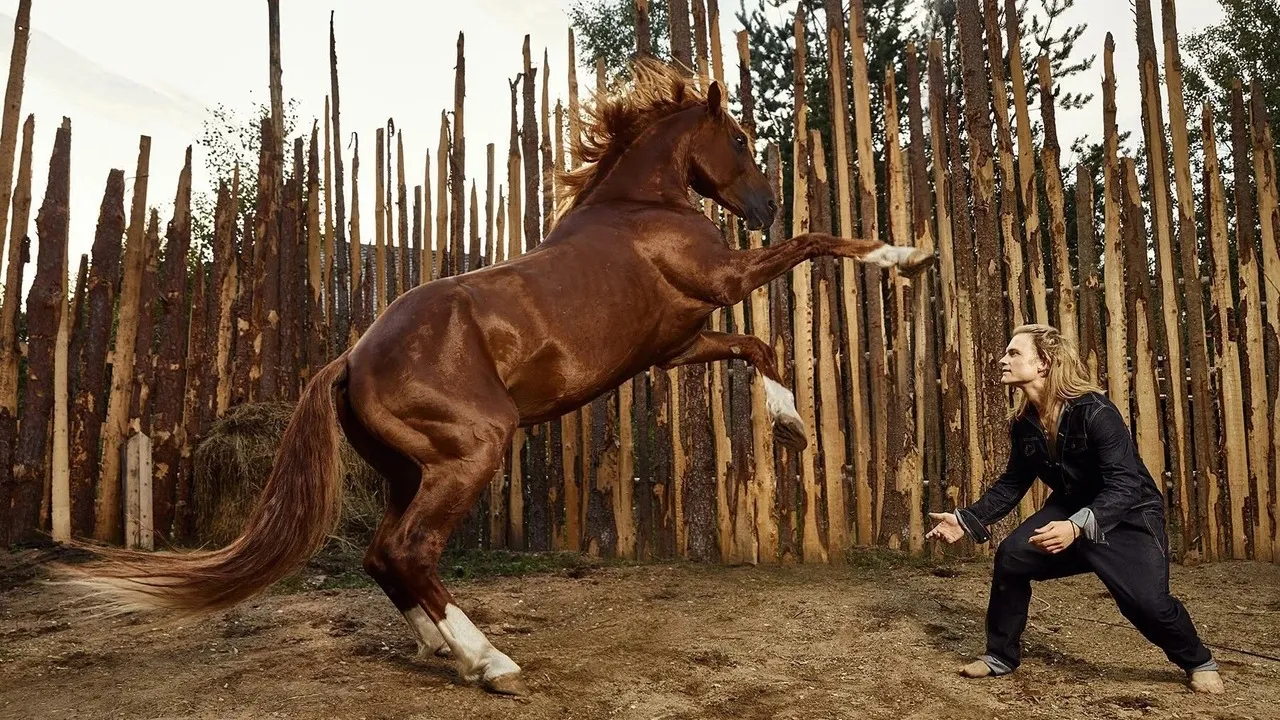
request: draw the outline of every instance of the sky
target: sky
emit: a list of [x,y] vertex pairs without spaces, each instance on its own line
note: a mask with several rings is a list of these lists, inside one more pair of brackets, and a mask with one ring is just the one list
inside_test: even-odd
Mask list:
[[[24,273],[23,302],[34,274],[37,246],[34,221],[44,194],[54,134],[63,116],[71,119],[72,137],[69,273],[75,274],[81,253],[90,253],[101,197],[110,168],[123,168],[127,179],[125,207],[129,208],[140,134],[152,138],[148,204],[160,209],[162,226],[168,220],[187,145],[192,145],[195,191],[210,188],[198,143],[208,108],[222,104],[243,114],[269,99],[267,4],[261,0],[223,0],[216,4],[147,0],[60,0],[55,4],[35,1],[20,124],[30,112],[36,117],[33,156],[32,261]],[[432,194],[441,110],[453,108],[456,44],[462,32],[466,59],[465,127],[468,185],[474,176],[483,203],[486,144],[495,143],[498,184],[505,176],[505,153],[510,131],[510,82],[522,68],[522,43],[529,34],[534,64],[541,68],[544,50],[549,58],[552,102],[567,99],[568,11],[574,0],[334,0],[281,3],[282,82],[285,97],[298,99],[299,131],[309,132],[314,117],[323,136],[324,99],[329,92],[329,12],[335,17],[348,193],[350,185],[350,134],[359,133],[361,153],[361,208],[372,238],[375,132],[391,118],[403,135],[410,199],[414,185],[423,183],[424,152],[432,153]],[[1066,21],[1089,23],[1079,49],[1099,54],[1095,67],[1063,87],[1097,94],[1090,107],[1058,115],[1064,145],[1080,133],[1100,138],[1102,55],[1105,33],[1114,33],[1119,128],[1141,134],[1133,16],[1129,4],[1106,0],[1078,0]],[[1183,0],[1178,7],[1178,29],[1183,37],[1222,18],[1217,0]],[[722,0],[720,30],[727,68],[735,67],[736,0]],[[18,0],[0,0],[0,55],[7,66]],[[594,85],[594,70],[581,66],[578,83],[584,98]],[[1161,48],[1159,2],[1154,2],[1157,47]],[[538,71],[538,94],[545,73]]]

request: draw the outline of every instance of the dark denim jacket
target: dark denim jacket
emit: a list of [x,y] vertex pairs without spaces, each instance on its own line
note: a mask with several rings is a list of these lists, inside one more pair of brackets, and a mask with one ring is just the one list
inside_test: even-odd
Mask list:
[[1011,422],[1011,450],[1006,470],[975,503],[957,510],[959,520],[973,540],[984,543],[990,538],[986,526],[997,522],[1013,510],[1038,476],[1053,491],[1045,504],[1061,507],[1092,541],[1105,544],[1105,534],[1126,519],[1142,528],[1143,514],[1154,513],[1163,525],[1163,497],[1137,451],[1136,444],[1118,408],[1101,393],[1090,393],[1066,402],[1060,417],[1056,451],[1052,454],[1038,416],[1033,410]]

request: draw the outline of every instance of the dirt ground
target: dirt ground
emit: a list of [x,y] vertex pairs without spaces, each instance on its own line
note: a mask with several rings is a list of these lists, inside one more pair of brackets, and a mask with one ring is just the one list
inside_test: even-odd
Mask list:
[[[974,681],[958,678],[954,669],[983,648],[983,615],[991,565],[983,560],[933,565],[875,552],[842,567],[719,568],[684,564],[628,565],[570,562],[514,576],[467,577],[448,581],[460,604],[498,647],[522,665],[533,696],[521,700],[494,696],[462,683],[447,659],[421,660],[400,616],[377,589],[312,568],[235,610],[184,626],[138,617],[78,621],[60,596],[10,554],[0,587],[0,718],[192,718],[221,720],[275,718],[806,718],[1280,718],[1280,662],[1215,648],[1227,685],[1226,696],[1203,697],[1186,690],[1182,674],[1125,622],[1096,578],[1086,576],[1036,585],[1023,668],[1009,677]],[[1246,562],[1173,568],[1172,591],[1186,602],[1205,639],[1212,644],[1280,657],[1280,567]]]

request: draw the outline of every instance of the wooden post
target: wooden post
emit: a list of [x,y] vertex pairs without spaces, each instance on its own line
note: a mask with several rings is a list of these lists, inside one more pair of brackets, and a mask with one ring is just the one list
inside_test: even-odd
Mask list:
[[422,185],[415,185],[413,190],[412,221],[412,245],[408,250],[407,261],[409,268],[409,276],[407,284],[404,289],[406,292],[421,283],[420,272],[420,259],[422,248],[422,235],[423,231],[422,220]]
[[[505,496],[500,493],[503,489],[501,483],[494,483],[492,487],[497,496],[491,495],[491,511],[495,516],[505,507],[508,524],[506,542],[508,548],[520,550],[525,548],[523,485],[523,455],[526,437],[524,428],[517,428],[513,436],[509,468],[510,477]],[[511,106],[508,163],[508,186],[509,190],[507,230],[508,234],[508,258],[514,258],[523,254],[522,235],[522,200],[520,128],[517,117],[518,105],[516,91],[521,79],[518,75],[516,80],[509,82],[511,97]]]
[[27,233],[30,224],[32,147],[35,120],[30,114],[24,124],[23,145],[19,166],[18,184],[13,198],[12,239],[7,266],[3,307],[0,311],[0,538],[7,538],[9,518],[7,503],[12,494],[14,452],[18,427],[18,388],[19,350],[16,333],[18,307],[20,303],[24,268],[29,259],[30,242]]
[[1125,266],[1128,273],[1127,287],[1133,332],[1131,345],[1134,376],[1135,415],[1132,425],[1139,455],[1149,467],[1157,468],[1162,466],[1163,450],[1161,432],[1162,421],[1158,401],[1158,389],[1156,383],[1156,350],[1153,332],[1155,312],[1151,305],[1151,281],[1146,260],[1148,253],[1147,237],[1139,186],[1133,158],[1121,158],[1125,196],[1123,227],[1128,255]]
[[349,245],[351,286],[350,291],[351,322],[349,328],[348,346],[354,345],[362,334],[368,322],[364,316],[363,307],[364,290],[362,269],[364,265],[360,229],[360,210],[358,177],[359,173],[359,161],[358,138],[353,135],[352,180],[350,231]]
[[450,213],[448,205],[450,197],[449,192],[450,170],[450,143],[447,111],[442,110],[440,131],[437,152],[437,212],[435,242],[435,278],[441,278],[451,275],[450,269],[449,226]]
[[[305,206],[306,229],[309,311],[306,315],[307,323],[306,341],[307,345],[306,359],[300,384],[304,387],[311,376],[328,362],[330,354],[324,343],[328,334],[324,291],[323,240],[320,213],[322,199],[320,185],[320,161],[318,139],[318,129],[314,123],[308,151]],[[401,183],[403,201],[403,171],[401,171]]]
[[[1270,480],[1271,453],[1275,452],[1268,423],[1270,403],[1267,391],[1266,363],[1262,318],[1260,266],[1256,244],[1253,188],[1250,182],[1235,182],[1236,228],[1236,246],[1238,254],[1239,304],[1236,316],[1240,334],[1243,338],[1242,367],[1245,406],[1249,409],[1244,419],[1248,440],[1250,481],[1254,494],[1254,558],[1263,561],[1276,559],[1272,533],[1271,510],[1274,500]],[[1245,178],[1251,175],[1250,154],[1250,123],[1244,103],[1241,82],[1236,80],[1232,89],[1232,137],[1234,178]]]
[[[214,415],[220,418],[231,405],[233,359],[232,355],[235,317],[235,305],[240,274],[237,261],[234,235],[238,198],[234,193],[229,194],[224,180],[220,182],[215,214],[213,291],[217,302],[216,325],[210,329],[216,349],[215,361],[209,375],[209,382],[214,383],[215,391]],[[233,187],[239,189],[238,164],[234,172]]]
[[1104,45],[1103,113],[1104,153],[1104,284],[1105,292],[1108,396],[1126,419],[1130,418],[1130,376],[1128,368],[1128,326],[1126,305],[1124,240],[1121,235],[1121,217],[1123,202],[1118,154],[1118,129],[1116,123],[1114,56],[1114,40],[1109,32]]
[[429,149],[425,152],[423,189],[422,194],[423,207],[422,228],[423,233],[420,263],[420,283],[426,283],[435,278],[435,269],[436,265],[433,238],[433,227],[431,169],[431,154]]
[[1021,60],[1021,26],[1015,0],[1004,0],[1006,30],[1010,57],[1019,61],[1009,63],[1017,122],[1018,148],[1017,182],[1024,212],[1022,225],[1027,268],[1030,276],[1030,289],[1035,315],[1025,320],[1046,323],[1050,322],[1045,289],[1046,271],[1040,227],[1039,201],[1035,181],[1036,172],[1025,77]]
[[350,320],[352,316],[355,296],[352,291],[359,274],[359,266],[351,263],[350,258],[357,256],[349,245],[346,230],[346,215],[343,156],[341,143],[343,137],[340,127],[340,97],[337,67],[336,40],[334,29],[334,12],[331,10],[330,27],[330,52],[333,136],[335,140],[334,150],[335,210],[335,222],[336,244],[335,249],[337,282],[331,286],[336,296],[337,323],[331,326],[334,333],[334,352],[340,350],[353,336],[350,329]]
[[124,170],[113,169],[109,171],[92,250],[93,258],[88,281],[84,344],[75,371],[79,378],[71,419],[70,466],[70,533],[82,538],[92,534],[94,492],[97,485],[99,445],[106,408],[103,396],[106,391],[107,352],[115,306],[116,280],[120,275],[121,240],[125,227],[123,203],[124,193]]
[[335,284],[336,280],[334,276],[336,263],[335,252],[335,226],[332,190],[332,137],[329,99],[326,95],[324,122],[323,151],[324,235],[321,281],[325,302],[324,309],[325,327],[329,330],[327,354],[336,354],[337,350],[332,342],[335,336],[331,331],[338,326],[337,316]]
[[[0,257],[4,256],[5,232],[8,228],[9,213],[13,183],[14,158],[16,149],[18,124],[25,84],[25,72],[30,36],[31,0],[19,0],[14,22],[13,41],[2,118],[0,122]],[[21,238],[15,234],[9,239],[20,248]],[[10,257],[15,256],[11,250]]]
[[[186,382],[182,402],[181,424],[175,438],[180,450],[175,473],[176,479],[172,496],[173,510],[173,538],[191,539],[195,526],[192,486],[192,456],[201,434],[201,419],[206,416],[201,406],[205,397],[202,387],[209,358],[206,340],[205,309],[208,297],[204,270],[198,267],[192,279],[193,286],[188,327],[186,366]],[[163,530],[168,528],[157,523]]]
[[126,496],[125,515],[125,546],[129,548],[154,549],[152,507],[152,442],[146,434],[135,433],[127,441],[124,460]]
[[1057,325],[1063,337],[1074,344],[1078,344],[1078,320],[1076,306],[1076,297],[1067,243],[1064,193],[1060,161],[1060,147],[1058,142],[1049,57],[1041,54],[1038,59],[1038,70],[1042,116],[1045,138],[1041,159],[1045,180],[1045,192],[1049,208],[1050,224],[1050,239],[1053,259],[1054,277],[1054,291],[1057,308]]
[[[1258,84],[1255,79],[1251,84],[1250,92],[1254,180],[1257,188],[1260,232],[1259,240],[1262,250],[1263,285],[1266,289],[1266,311],[1263,331],[1270,340],[1271,353],[1267,359],[1266,375],[1269,380],[1268,394],[1271,417],[1268,423],[1272,430],[1271,507],[1274,515],[1276,486],[1280,478],[1280,236],[1277,181],[1272,135],[1266,107]],[[1273,530],[1273,548],[1277,541]]]
[[247,216],[244,221],[239,252],[237,256],[238,270],[238,288],[233,305],[235,323],[234,358],[232,362],[231,397],[230,406],[250,401],[252,388],[251,375],[255,362],[255,351],[253,343],[257,335],[253,310],[253,296],[256,273],[254,259],[256,243],[252,216]]
[[[1015,177],[1012,133],[1008,105],[1008,92],[1004,76],[1004,57],[999,30],[999,9],[997,0],[983,0],[986,34],[988,63],[995,121],[1000,179],[1000,224],[1012,325],[1016,327],[1026,322],[1027,283],[1025,277],[1030,272],[1034,292],[1042,300],[1045,290],[1043,265],[1028,267],[1024,254],[1023,243],[1027,241],[1018,234],[1018,192],[1027,190]],[[1024,87],[1015,91],[1018,105],[1020,162],[1029,146],[1029,140],[1024,140],[1022,132],[1029,136]],[[1013,43],[1020,42],[1018,28],[1010,28],[1009,62],[1017,83],[1025,85],[1021,63],[1021,48]],[[1024,518],[1035,510],[1029,504],[1032,493],[1027,493],[1021,507]],[[1038,245],[1028,251],[1033,258],[1042,256]],[[1034,198],[1034,177],[1031,177],[1032,194]]]
[[255,223],[255,265],[253,298],[255,339],[253,345],[255,349],[254,366],[250,371],[251,397],[254,401],[278,399],[280,384],[278,368],[281,351],[280,344],[281,324],[280,282],[281,242],[280,223],[282,188],[272,188],[274,167],[282,163],[282,158],[276,157],[279,139],[273,137],[272,125],[264,118],[261,129],[262,138],[258,177],[259,181]]
[[405,178],[403,138],[403,132],[399,130],[396,134],[397,155],[396,164],[397,179],[398,227],[400,241],[397,250],[398,286],[392,294],[397,297],[410,289],[411,258],[410,247],[411,243],[408,200],[408,189]]
[[451,238],[453,275],[464,273],[463,237],[466,207],[465,206],[465,159],[466,155],[464,114],[465,74],[464,35],[459,31],[456,48],[453,118],[452,149],[449,158],[452,197],[451,202]]
[[387,300],[386,276],[386,205],[384,197],[386,191],[385,142],[385,128],[379,127],[375,132],[375,151],[376,155],[374,205],[375,221],[375,299],[376,315],[380,316],[385,308]]
[[[923,547],[924,507],[940,508],[939,498],[922,497],[925,490],[925,478],[937,483],[943,474],[943,453],[940,400],[937,386],[938,369],[936,353],[936,324],[935,303],[931,300],[937,277],[933,273],[912,281],[914,347],[912,375],[915,383],[915,451],[921,459],[920,470],[924,475],[913,481],[914,501],[909,508],[912,550],[917,551]],[[929,252],[935,251],[934,233],[930,224],[931,208],[926,162],[926,150],[917,48],[913,41],[907,48],[907,63],[909,99],[908,118],[911,140],[909,151],[913,246]]]
[[49,434],[55,402],[54,366],[57,340],[66,310],[68,219],[69,214],[71,131],[69,119],[64,118],[55,136],[45,197],[37,218],[39,246],[35,276],[26,302],[28,349],[27,375],[22,394],[22,420],[15,449],[11,507],[5,502],[3,509],[11,512],[7,543],[20,544],[37,540],[40,530],[40,512],[46,476],[49,472]]
[[[1175,249],[1172,236],[1172,221],[1167,173],[1168,154],[1166,149],[1149,0],[1139,0],[1136,4],[1139,71],[1143,107],[1142,116],[1148,173],[1146,179],[1152,203],[1152,225],[1155,233],[1156,281],[1161,290],[1162,323],[1167,375],[1170,381],[1170,418],[1166,426],[1173,449],[1171,509],[1176,519],[1189,499],[1190,470],[1186,432],[1184,357],[1181,339],[1180,294],[1176,285],[1175,257],[1190,252],[1192,257],[1183,259],[1183,289],[1186,293],[1187,325],[1193,377],[1197,372],[1197,359],[1206,366],[1202,294],[1191,291],[1200,288],[1194,221],[1190,196],[1180,198],[1190,192],[1190,180],[1185,161],[1187,156],[1174,148],[1175,170],[1186,177],[1179,180],[1180,209],[1188,213],[1179,219],[1179,247]],[[1206,406],[1209,400],[1206,383],[1205,393],[1195,392],[1193,425],[1213,422],[1213,414]],[[1166,484],[1162,452],[1158,457],[1143,457],[1164,493]],[[1180,98],[1170,106],[1170,120],[1175,123],[1180,116],[1185,133],[1186,121]],[[1205,472],[1209,446],[1197,448],[1196,467]],[[1197,443],[1211,439],[1214,434],[1206,428],[1206,432],[1197,432]],[[1174,85],[1180,94],[1180,81],[1173,81]],[[1197,317],[1200,330],[1195,330]],[[1186,151],[1185,142],[1180,149]]]
[[635,0],[635,20],[636,52],[639,57],[652,55],[651,26],[649,13],[648,0]]
[[1204,178],[1208,211],[1208,236],[1210,240],[1212,276],[1211,316],[1216,318],[1216,341],[1219,375],[1219,407],[1222,413],[1221,431],[1218,435],[1218,453],[1224,457],[1230,509],[1233,556],[1243,559],[1246,548],[1253,550],[1254,526],[1245,520],[1245,506],[1253,504],[1247,443],[1239,441],[1247,437],[1245,427],[1240,352],[1238,338],[1238,324],[1231,321],[1237,317],[1233,296],[1227,229],[1226,200],[1220,177],[1212,112],[1207,102],[1202,114],[1205,159]]
[[[268,167],[269,175],[260,173],[259,178],[270,177],[267,187],[270,192],[271,203],[277,210],[282,207],[282,194],[284,187],[284,171],[283,171],[285,140],[280,39],[280,0],[267,0],[269,20],[269,84],[271,108],[270,120],[272,132],[270,136],[264,135],[263,149],[269,148],[268,157],[274,162]],[[265,142],[269,137],[270,143]]]
[[[753,531],[756,543],[755,560],[768,565],[776,562],[778,545],[777,528],[773,516],[776,499],[777,478],[774,471],[774,450],[772,422],[768,412],[764,379],[760,372],[754,370],[751,382],[751,416],[753,473],[749,491],[754,526]],[[750,53],[747,31],[741,30],[736,36],[739,59],[739,89],[741,93],[742,121],[750,146],[755,147],[755,101],[750,74]],[[749,296],[751,333],[768,345],[771,340],[769,301],[769,286],[754,289]],[[763,247],[763,234],[759,231],[749,231],[748,236],[749,247],[754,250]],[[847,196],[843,207],[849,206]]]
[[106,425],[103,431],[102,453],[98,500],[95,517],[94,539],[107,542],[119,542],[121,530],[120,499],[121,477],[120,464],[132,386],[132,372],[135,350],[135,333],[138,320],[140,291],[145,261],[144,241],[147,183],[149,172],[150,137],[143,135],[140,140],[139,150],[124,258],[124,272],[122,278],[116,336],[112,358],[111,386]]
[[187,147],[185,164],[179,176],[174,215],[166,231],[166,248],[160,282],[162,290],[161,301],[162,312],[158,324],[159,344],[156,357],[154,408],[151,435],[155,447],[153,491],[154,529],[163,540],[171,537],[179,460],[184,439],[181,433],[184,395],[187,372],[198,373],[199,368],[188,368],[187,351],[189,305],[187,297],[187,257],[191,235],[191,146]]
[[485,221],[484,243],[485,241],[484,262],[485,266],[494,264],[494,253],[496,242],[494,234],[495,171],[495,143],[487,143],[486,148],[486,178]]
[[[768,510],[779,519],[774,535],[778,540],[773,556],[779,561],[787,564],[802,560],[802,548],[798,545],[797,522],[793,499],[799,494],[796,487],[798,454],[777,446],[777,455],[771,459],[775,464],[776,489],[774,494],[777,504]],[[792,358],[793,339],[791,310],[792,302],[786,274],[769,283],[769,327],[771,334],[769,341],[778,361],[783,387],[793,387],[794,365]],[[774,197],[783,198],[783,169],[780,150],[776,143],[768,142],[765,153],[766,175]],[[786,241],[789,236],[783,213],[778,211],[769,230],[770,243]]]
[[968,419],[964,410],[970,404],[962,401],[969,396],[964,391],[967,379],[962,373],[962,358],[973,354],[961,352],[960,343],[961,322],[960,287],[957,268],[958,262],[952,234],[950,205],[952,175],[948,169],[947,143],[949,136],[945,114],[947,88],[942,67],[942,47],[940,39],[930,40],[928,51],[930,134],[933,161],[934,201],[936,212],[943,327],[943,353],[939,369],[944,434],[943,443],[948,452],[942,475],[936,478],[942,486],[937,494],[943,508],[948,512],[960,505],[968,481],[968,454],[950,450],[967,446],[968,438],[965,432]]
[[[864,304],[868,319],[866,331],[869,356],[869,411],[865,419],[866,426],[879,429],[872,435],[871,452],[867,459],[867,488],[874,486],[874,510],[868,504],[866,522],[862,520],[863,508],[859,499],[858,542],[866,544],[879,535],[879,509],[885,490],[886,474],[882,472],[886,455],[886,436],[883,430],[888,412],[885,386],[886,376],[886,348],[882,284],[884,272],[858,264],[856,277],[846,274],[844,281],[847,285],[863,281],[866,289]],[[849,33],[855,117],[855,134],[858,145],[859,196],[862,227],[860,237],[879,240],[880,236],[876,195],[875,165],[870,118],[870,97],[866,50],[867,36],[863,0],[851,0]],[[860,306],[846,307],[846,320]],[[857,348],[850,347],[850,363],[862,356],[852,354]],[[849,338],[857,337],[850,324]]]
[[669,34],[672,57],[678,67],[687,75],[692,76],[694,67],[690,29],[690,11],[689,0],[669,0],[668,9]]
[[[1004,286],[1000,273],[1000,246],[994,200],[994,170],[989,107],[988,86],[983,80],[981,21],[976,0],[960,0],[958,5],[961,51],[964,57],[964,92],[966,127],[970,142],[971,164],[973,171],[973,214],[977,265],[975,309],[982,320],[977,326],[978,384],[969,390],[978,394],[984,432],[986,468],[984,479],[996,479],[1009,451],[1008,434],[993,430],[1003,426],[1008,397],[995,380],[992,372],[1007,343],[1003,297],[999,289]],[[1033,174],[1022,176],[1030,188],[1034,188]],[[1022,96],[1015,79],[1015,93]],[[1036,294],[1035,275],[1031,291]],[[1039,234],[1031,237],[1038,243]]]
[[[61,315],[54,348],[53,385],[53,414],[51,432],[52,444],[50,462],[49,492],[51,538],[57,542],[66,542],[71,538],[70,494],[68,384],[69,378],[69,330],[72,314],[68,312],[66,291],[67,278],[65,268],[62,274],[62,288]],[[88,270],[83,261],[81,271]],[[87,262],[87,255],[82,255],[82,260]]]
[[1102,341],[1102,319],[1099,294],[1098,250],[1094,221],[1093,179],[1089,169],[1081,162],[1076,167],[1075,201],[1079,278],[1079,350],[1094,382],[1101,382],[1105,365],[1105,347]]
[[129,408],[129,424],[133,431],[150,433],[152,417],[151,407],[155,362],[155,309],[159,293],[159,269],[160,243],[158,210],[152,207],[150,213],[145,240],[145,259],[139,303],[139,313],[135,341],[136,348],[132,372],[132,389]]
[[[810,452],[818,459],[816,451],[821,450],[822,494],[826,508],[825,517],[818,518],[826,527],[826,547],[830,562],[843,565],[848,542],[847,514],[843,469],[845,465],[845,434],[841,421],[838,355],[840,342],[838,322],[838,290],[835,286],[836,264],[834,258],[822,258],[810,265],[815,268],[815,291],[813,307],[816,311],[816,337],[817,387],[822,401],[817,422],[819,443],[811,446]],[[810,229],[815,232],[831,232],[828,183],[821,134],[817,129],[810,129],[810,145],[812,172],[810,187]],[[808,513],[817,514],[818,504],[807,508]]]

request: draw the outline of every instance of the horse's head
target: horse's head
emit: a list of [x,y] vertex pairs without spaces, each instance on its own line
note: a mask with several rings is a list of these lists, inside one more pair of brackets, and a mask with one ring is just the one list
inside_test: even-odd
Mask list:
[[698,110],[702,115],[691,137],[689,161],[691,187],[700,194],[711,199],[745,220],[749,229],[758,230],[770,224],[779,208],[768,181],[755,162],[749,139],[741,127],[724,108],[722,88],[718,82],[711,82],[704,107]]

